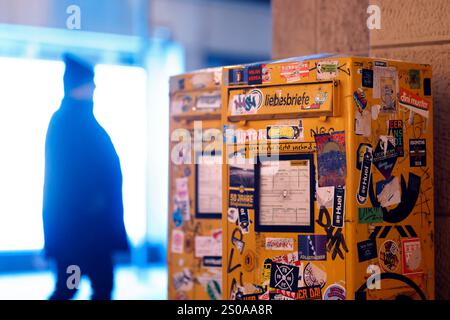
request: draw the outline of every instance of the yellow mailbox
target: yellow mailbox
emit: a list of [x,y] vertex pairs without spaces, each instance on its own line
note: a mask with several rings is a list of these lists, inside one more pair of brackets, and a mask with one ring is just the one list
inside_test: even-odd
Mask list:
[[222,122],[225,138],[222,154],[223,162],[222,224],[223,228],[223,299],[257,300],[358,299],[434,299],[433,115],[431,85],[432,72],[430,65],[380,59],[325,55],[317,55],[263,63],[224,68],[222,94]]
[[168,270],[168,299],[221,299],[222,232],[221,223],[222,197],[220,145],[214,139],[220,131],[221,123],[221,69],[207,69],[172,77],[170,81],[170,138],[169,195]]

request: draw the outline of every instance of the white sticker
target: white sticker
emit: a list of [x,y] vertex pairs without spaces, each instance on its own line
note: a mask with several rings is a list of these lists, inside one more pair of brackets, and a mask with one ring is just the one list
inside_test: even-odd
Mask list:
[[174,274],[173,277],[173,284],[176,291],[190,291],[193,287],[193,281],[194,283],[192,272],[188,269],[186,268],[182,271]]
[[320,207],[331,208],[332,208],[333,204],[334,196],[334,191],[335,187],[318,187],[318,184],[316,184],[316,191],[318,203]]
[[382,207],[386,207],[399,204],[401,201],[401,192],[400,181],[398,177],[394,177],[390,182],[386,183],[381,191],[377,196],[378,201],[380,202]]
[[184,232],[180,230],[172,230],[171,249],[172,252],[175,253],[180,254],[184,252]]
[[383,94],[382,89],[384,83],[386,90],[386,85],[392,83],[391,89],[393,90],[392,97],[396,97],[398,91],[399,93],[398,80],[398,76],[397,69],[392,67],[379,67],[375,66],[374,69],[373,97],[373,98],[378,99],[382,98]]
[[234,223],[237,221],[238,217],[238,209],[236,208],[229,208],[228,211],[228,216],[227,214],[228,220],[229,222]]
[[293,251],[294,249],[294,239],[290,238],[266,238],[265,247],[266,250],[285,251]]
[[244,94],[238,94],[231,97],[229,101],[229,109],[232,115],[237,115],[256,114],[259,109],[262,105],[263,101],[263,96],[262,92],[258,89],[254,89],[249,92]]
[[214,92],[212,93],[204,94],[197,97],[196,106],[197,109],[219,109],[221,105],[221,96],[220,92]]
[[322,61],[317,64],[317,80],[330,80],[336,78],[338,71],[338,61]]
[[357,110],[356,109],[355,116],[355,133],[356,135],[360,135],[366,137],[370,137],[371,135],[371,123],[372,119],[371,118],[371,114],[368,110],[364,110],[362,113]]
[[195,239],[195,256],[196,258],[200,258],[206,256],[222,256],[222,241],[220,236],[220,239],[215,239],[214,237],[210,236],[196,236]]
[[379,105],[373,105],[371,110],[372,112],[372,118],[373,120],[377,120],[381,109],[381,106]]

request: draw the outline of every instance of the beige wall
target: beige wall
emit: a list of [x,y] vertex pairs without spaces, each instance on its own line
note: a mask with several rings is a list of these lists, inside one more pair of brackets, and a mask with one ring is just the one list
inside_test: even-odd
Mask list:
[[[436,227],[436,290],[437,298],[450,299],[450,226],[450,155],[450,18],[450,0],[345,0],[341,1],[329,0],[272,0],[273,20],[273,57],[277,58],[323,52],[344,52],[358,54],[368,53],[373,56],[428,63],[433,66],[434,123],[435,145]],[[369,31],[365,23],[369,16],[366,11],[369,4],[379,5],[381,9],[381,29]]]

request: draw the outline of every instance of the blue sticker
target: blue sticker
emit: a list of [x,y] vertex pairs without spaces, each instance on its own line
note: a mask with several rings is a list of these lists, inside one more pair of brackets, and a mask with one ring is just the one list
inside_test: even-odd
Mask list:
[[180,208],[177,208],[172,214],[173,221],[176,227],[181,227],[183,223],[183,217]]
[[319,260],[323,261],[327,259],[327,249],[326,251],[327,235],[298,235],[298,260],[312,260],[319,261]]

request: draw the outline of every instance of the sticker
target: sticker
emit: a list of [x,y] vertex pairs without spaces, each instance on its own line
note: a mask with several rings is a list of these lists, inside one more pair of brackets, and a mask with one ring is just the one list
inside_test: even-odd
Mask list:
[[364,152],[363,159],[361,166],[361,170],[358,191],[357,196],[357,200],[359,204],[365,204],[367,200],[368,196],[368,192],[371,180],[371,168],[373,156],[372,155],[372,146],[366,146],[366,151]]
[[272,262],[271,266],[270,287],[277,289],[286,290],[286,291],[295,292],[298,290],[299,270],[298,266],[294,266]]
[[382,207],[387,207],[399,204],[401,201],[401,192],[400,181],[398,177],[391,177],[389,179],[377,182],[376,185],[377,199]]
[[299,260],[327,260],[327,249],[326,251],[327,235],[298,235],[298,256]]
[[189,196],[188,183],[189,181],[187,177],[183,177],[181,178],[176,178],[176,189],[174,197],[174,204],[175,210],[179,209],[184,220],[186,221],[190,220],[190,205]]
[[305,285],[309,287],[318,286],[322,288],[323,288],[326,283],[327,275],[324,271],[315,265],[311,263],[308,263],[305,267],[303,272],[303,276]]
[[228,208],[228,212],[227,217],[229,222],[234,223],[238,220],[238,209],[236,208]]
[[262,83],[267,83],[271,81],[271,68],[267,68],[267,65],[263,64],[262,67]]
[[372,130],[371,125],[372,121],[371,112],[367,110],[365,110],[361,112],[357,110],[355,113],[355,134],[358,135],[366,137],[370,137],[372,134]]
[[317,80],[330,80],[336,78],[338,71],[338,61],[322,61],[317,64]]
[[402,273],[406,275],[421,273],[424,271],[421,268],[422,258],[421,243],[419,238],[414,238],[412,239],[402,239],[401,242],[403,255],[402,256]]
[[383,211],[381,207],[377,207],[375,208],[358,208],[358,223],[362,224],[366,224],[377,223],[383,222]]
[[345,204],[345,187],[344,187],[339,186],[335,188],[334,196],[333,209],[332,225],[338,228],[342,228],[344,224]]
[[312,104],[310,105],[306,105],[302,104],[301,107],[302,110],[309,110],[316,109],[320,109],[321,107],[326,101],[328,97],[328,92],[324,91],[319,87],[319,89],[315,96],[314,95],[314,100]]
[[381,106],[379,105],[373,105],[371,109],[372,118],[373,120],[377,120],[381,109]]
[[174,274],[173,277],[173,284],[176,291],[190,291],[193,287],[193,277],[192,272],[188,269],[186,268],[182,271]]
[[192,86],[196,89],[199,89],[207,87],[210,84],[214,82],[214,74],[212,73],[196,73],[192,76],[191,81]]
[[315,135],[315,139],[317,151],[318,165],[318,174],[319,178],[318,183],[319,187],[338,186],[345,186],[346,170],[345,136],[345,132],[336,132],[331,134],[325,134]]
[[410,167],[423,167],[427,165],[426,156],[426,140],[424,139],[410,139],[409,142]]
[[393,145],[394,139],[390,140],[389,138],[383,139],[381,139],[381,136],[373,155],[373,161],[374,165],[387,180],[390,177],[393,170],[398,157],[396,147]]
[[281,263],[298,266],[301,266],[301,261],[299,261],[298,252],[295,252],[284,255],[275,257],[274,256],[271,260],[274,262]]
[[236,85],[243,84],[245,83],[244,76],[244,69],[242,68],[236,68],[234,69],[230,69],[229,72],[229,84],[232,85]]
[[253,85],[262,84],[262,65],[258,65],[254,66],[251,66],[247,67],[247,79],[248,85]]
[[397,155],[400,157],[404,157],[404,153],[403,132],[403,121],[401,120],[388,120],[388,135],[394,137],[394,143]]
[[[245,245],[245,244],[243,241],[243,235],[242,231],[238,228],[237,228],[233,231],[231,239],[232,243],[240,252],[242,255]],[[239,234],[239,236],[236,235]]]
[[221,268],[222,266],[222,257],[220,256],[204,256],[202,259],[202,263],[204,267],[208,267]]
[[358,170],[361,170],[363,161],[364,161],[364,157],[367,148],[372,148],[372,145],[370,144],[364,143],[360,143],[357,150],[356,161],[356,166]]
[[272,260],[270,259],[266,259],[264,262],[263,266],[262,275],[261,281],[263,286],[269,285],[270,281],[271,268]]
[[367,99],[364,91],[360,88],[358,90],[353,93],[353,98],[357,106],[359,111],[361,112],[366,108],[367,104]]
[[180,208],[178,208],[172,213],[172,217],[175,227],[181,227],[183,224],[183,216],[181,212]]
[[294,239],[290,238],[266,238],[265,241],[265,248],[266,250],[285,251],[293,251],[294,249]]
[[373,99],[381,99],[383,102],[383,108],[387,109],[386,108],[388,101],[385,99],[389,97],[392,99],[396,97],[398,90],[398,73],[396,68],[375,66],[373,70],[374,72],[373,95]]
[[424,90],[424,96],[431,96],[431,79],[429,78],[425,78],[423,82],[424,82],[424,87],[423,92]]
[[253,294],[244,294],[240,293],[236,295],[236,300],[251,301],[260,300],[259,298],[260,294],[259,293]]
[[377,251],[376,240],[372,239],[370,239],[365,241],[359,242],[357,243],[358,257],[358,262],[362,262],[374,259],[378,258],[377,257]]
[[320,187],[316,186],[316,194],[319,207],[332,208],[334,199],[334,191],[335,187]]
[[253,208],[254,198],[254,164],[244,164],[242,165],[230,165],[229,190],[229,207],[248,208]]
[[396,96],[397,98],[396,84],[395,80],[392,78],[381,78],[380,81],[381,99],[382,103],[380,112],[385,113],[396,113],[397,110],[396,105]]
[[409,87],[412,89],[420,89],[421,85],[420,70],[412,69],[410,69],[409,72]]
[[256,114],[262,105],[263,100],[263,96],[262,92],[258,89],[253,89],[247,93],[243,94],[239,94],[232,97],[229,102],[229,108],[232,115],[237,115]]
[[189,166],[186,166],[183,171],[185,177],[189,177],[191,174],[191,170]]
[[365,87],[369,88],[373,88],[373,70],[369,69],[362,69],[362,86]]
[[196,106],[197,109],[205,110],[206,109],[219,109],[221,106],[221,96],[220,92],[212,92],[214,93],[204,94],[197,97]]
[[180,230],[172,230],[171,249],[172,252],[175,253],[180,254],[184,252],[184,232]]
[[346,298],[346,292],[345,288],[340,285],[336,284],[332,284],[326,289],[323,295],[323,300],[345,300]]
[[403,88],[400,88],[400,96],[399,101],[400,105],[418,114],[423,117],[428,118],[429,116],[430,102],[413,93],[410,91]]
[[380,67],[387,67],[387,62],[383,61],[375,61],[374,64],[375,66]]
[[297,291],[296,298],[298,300],[322,300],[322,291],[320,286],[314,286],[310,287],[302,287]]
[[303,62],[305,63],[291,63],[283,65],[280,68],[280,75],[282,79],[289,83],[292,82],[298,81],[302,78],[306,78],[309,77],[309,67],[308,62]]
[[304,133],[301,121],[300,122],[299,126],[282,125],[278,125],[268,126],[267,125],[266,132],[267,139],[272,140],[272,139],[279,140],[297,140],[301,141],[304,140]]
[[193,234],[185,234],[185,240],[184,249],[186,253],[192,253],[194,250],[194,239],[192,235]]
[[392,272],[396,271],[400,263],[400,252],[397,243],[391,240],[386,240],[382,245],[379,252],[379,258],[380,264],[383,270],[387,272]]
[[235,139],[236,137],[235,143],[238,144],[243,144],[251,142],[263,141],[267,140],[266,135],[266,130],[262,129],[255,130],[253,129],[245,130],[241,130],[239,129],[234,131]]
[[214,237],[210,236],[195,236],[195,257],[197,258],[201,258],[205,256],[221,256],[222,254],[222,245],[221,236],[220,239],[215,239]]
[[244,253],[243,260],[243,268],[246,272],[250,272],[254,270],[256,262],[256,257],[254,252],[249,250],[248,250]]
[[192,97],[188,95],[184,95],[184,96],[175,99],[172,103],[172,114],[179,114],[190,111],[193,107],[194,105],[194,101]]
[[239,208],[238,211],[238,217],[239,225],[243,233],[245,234],[249,232],[249,226],[250,224],[248,210],[247,208]]
[[213,300],[221,300],[221,286],[219,282],[215,280],[211,280],[211,281],[207,283],[206,290],[210,299]]

